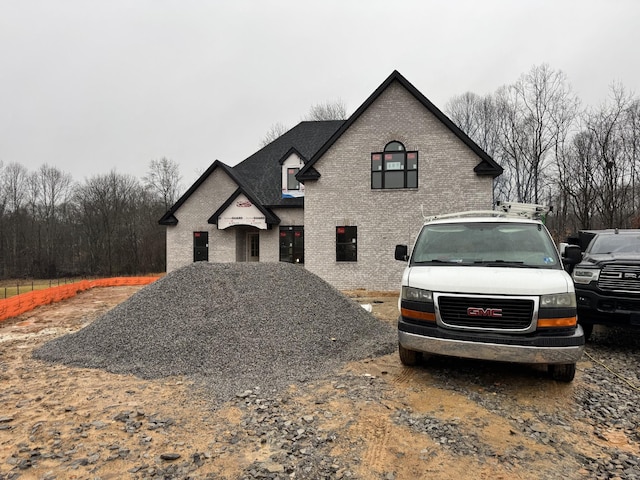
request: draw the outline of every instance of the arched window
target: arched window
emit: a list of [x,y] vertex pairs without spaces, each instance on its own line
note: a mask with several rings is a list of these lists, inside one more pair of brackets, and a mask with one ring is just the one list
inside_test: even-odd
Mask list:
[[418,184],[418,151],[406,151],[405,146],[400,142],[396,141],[392,141],[387,144],[382,152],[376,152],[371,154],[371,189],[380,189],[417,188]]
[[401,143],[396,141],[392,141],[385,146],[384,151],[387,152],[401,151],[405,151],[405,146]]

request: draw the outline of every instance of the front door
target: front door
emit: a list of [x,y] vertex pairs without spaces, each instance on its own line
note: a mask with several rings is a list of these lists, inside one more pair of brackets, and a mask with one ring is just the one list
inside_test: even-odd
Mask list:
[[247,261],[252,262],[259,262],[259,233],[247,233]]
[[198,232],[193,232],[194,242],[194,262],[201,261],[208,261],[208,231],[200,231]]

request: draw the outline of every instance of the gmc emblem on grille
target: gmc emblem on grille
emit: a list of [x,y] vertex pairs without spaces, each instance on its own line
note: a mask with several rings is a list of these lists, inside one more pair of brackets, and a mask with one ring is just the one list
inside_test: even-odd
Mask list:
[[494,317],[492,318],[502,317],[502,309],[498,308],[491,308],[471,307],[467,307],[467,315],[475,317]]

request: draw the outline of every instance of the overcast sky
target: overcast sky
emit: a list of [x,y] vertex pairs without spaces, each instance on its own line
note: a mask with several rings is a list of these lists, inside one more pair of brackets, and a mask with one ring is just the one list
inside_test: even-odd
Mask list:
[[293,128],[314,104],[341,100],[351,113],[396,69],[442,110],[452,97],[469,91],[482,95],[495,92],[502,85],[513,83],[531,68],[546,63],[554,70],[562,70],[584,104],[595,106],[606,100],[612,82],[618,82],[638,96],[640,89],[640,0],[359,0],[285,1],[249,0],[0,0],[0,162],[18,162],[33,171],[46,163],[71,174],[76,181],[114,170],[141,178],[147,172],[150,160],[167,157],[179,163],[186,187],[216,159],[233,166],[256,151],[269,128],[277,122]]

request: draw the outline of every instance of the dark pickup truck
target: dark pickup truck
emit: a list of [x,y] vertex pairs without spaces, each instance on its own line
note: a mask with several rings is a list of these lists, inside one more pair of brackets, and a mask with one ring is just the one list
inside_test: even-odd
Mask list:
[[573,267],[572,275],[576,292],[578,319],[585,333],[585,337],[589,338],[595,324],[640,328],[640,229],[612,229],[610,230],[595,230],[579,232],[578,236],[569,239],[570,244],[579,245],[584,251],[582,261]]

